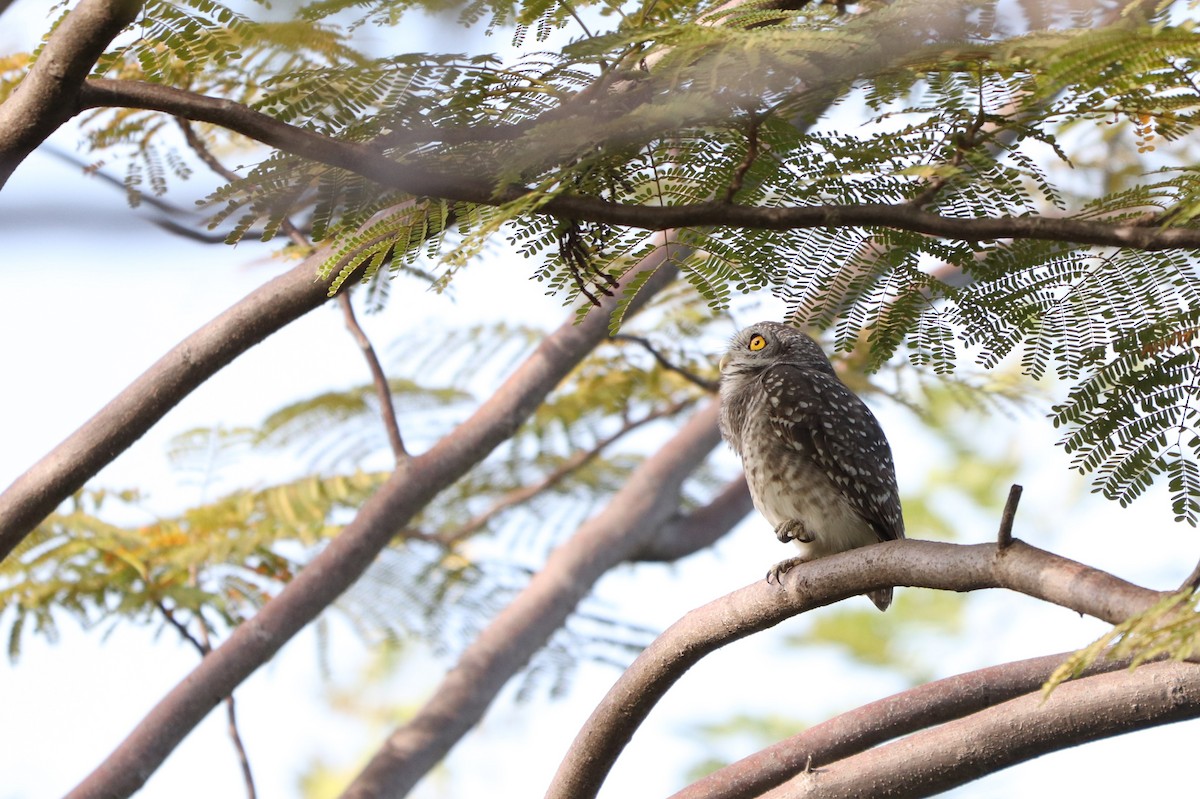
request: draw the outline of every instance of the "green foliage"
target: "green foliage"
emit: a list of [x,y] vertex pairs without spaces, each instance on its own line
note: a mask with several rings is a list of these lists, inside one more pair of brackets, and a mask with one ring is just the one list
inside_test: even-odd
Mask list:
[[1085,648],[1073,654],[1057,668],[1043,687],[1043,694],[1047,696],[1059,685],[1082,674],[1089,666],[1104,659],[1117,660],[1129,659],[1131,670],[1148,661],[1162,658],[1182,661],[1195,658],[1200,652],[1200,592],[1190,588],[1167,596],[1153,606],[1118,625]]
[[[105,520],[111,500],[106,491],[83,491],[39,526],[0,567],[0,607],[5,608],[9,657],[17,658],[25,631],[56,638],[59,613],[65,612],[86,628],[120,619],[142,623],[172,619],[181,612],[189,619],[199,617],[207,630],[219,623],[229,627],[252,615],[265,600],[293,577],[302,564],[301,552],[328,538],[339,527],[329,521],[339,509],[357,509],[385,475],[357,473],[324,478],[313,476],[259,490],[240,490],[172,517],[153,519],[142,525],[117,525]],[[138,495],[123,491],[114,498],[136,512]],[[278,545],[284,541],[302,547],[287,554]]]
[[[533,276],[566,302],[595,300],[653,248],[643,230],[543,215],[545,202],[564,193],[642,207],[718,203],[771,207],[908,204],[955,218],[1044,215],[1145,226],[1196,226],[1200,195],[1193,142],[1200,99],[1194,9],[1182,1],[1061,10],[1047,6],[1024,18],[995,3],[915,0],[854,5],[806,3],[785,12],[750,4],[715,14],[698,2],[322,0],[298,4],[294,19],[257,18],[210,0],[152,1],[134,36],[104,55],[96,74],[165,83],[234,100],[309,131],[363,145],[424,173],[526,194],[503,205],[406,196],[360,175],[284,153],[254,154],[236,181],[212,194],[213,224],[227,224],[231,243],[254,229],[269,239],[287,219],[299,220],[315,239],[337,242],[320,273],[335,290],[347,280],[380,281],[401,270],[422,274],[440,289],[492,242],[501,238],[534,263]],[[914,367],[945,375],[972,360],[989,369],[1013,353],[1032,377],[1051,372],[1072,383],[1068,398],[1053,411],[1067,447],[1105,495],[1127,503],[1164,475],[1179,520],[1200,522],[1193,319],[1200,291],[1194,253],[1117,250],[1067,241],[951,241],[904,231],[831,226],[779,231],[723,226],[678,231],[676,259],[687,282],[717,312],[737,293],[768,290],[788,300],[795,321],[830,331],[837,350],[865,347],[873,369],[902,351]],[[130,196],[161,191],[191,171],[169,124],[151,112],[108,108],[85,119],[90,146],[130,152]],[[452,16],[469,29],[491,33],[513,26],[514,46],[486,52],[378,54],[361,31],[410,24],[417,11]],[[239,141],[211,126],[197,126],[210,151],[223,151]],[[1094,153],[1097,134],[1122,151],[1120,171]],[[24,59],[0,62],[0,92],[10,91]]]

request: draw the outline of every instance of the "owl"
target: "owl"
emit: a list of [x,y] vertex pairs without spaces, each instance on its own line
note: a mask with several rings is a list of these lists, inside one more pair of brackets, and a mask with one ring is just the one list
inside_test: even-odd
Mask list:
[[[904,527],[891,450],[879,423],[865,404],[840,381],[827,357],[812,338],[780,322],[760,322],[738,332],[720,363],[720,425],[722,435],[742,459],[754,506],[768,520],[780,542],[796,541],[802,553],[777,564],[767,574],[767,582],[779,582],[783,574],[800,563],[869,544],[904,537]],[[890,606],[893,591],[891,587],[868,593],[880,611]]]

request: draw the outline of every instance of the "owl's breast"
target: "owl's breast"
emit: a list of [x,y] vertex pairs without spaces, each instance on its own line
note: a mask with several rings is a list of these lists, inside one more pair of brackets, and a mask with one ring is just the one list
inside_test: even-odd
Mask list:
[[800,520],[815,538],[814,543],[800,545],[807,555],[819,557],[876,542],[877,535],[818,465],[809,460],[801,452],[781,441],[764,414],[758,422],[751,416],[743,430],[743,440],[756,441],[759,445],[743,447],[743,464],[754,506],[774,528],[788,520]]

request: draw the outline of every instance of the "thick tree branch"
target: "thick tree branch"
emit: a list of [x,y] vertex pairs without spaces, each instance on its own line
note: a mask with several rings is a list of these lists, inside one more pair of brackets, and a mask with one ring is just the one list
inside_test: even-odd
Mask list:
[[[590,196],[560,194],[538,205],[539,212],[573,220],[606,223],[648,231],[687,227],[733,227],[776,230],[821,227],[886,227],[964,241],[983,241],[1009,238],[1047,240],[1151,250],[1200,247],[1200,228],[1162,228],[1126,223],[1114,224],[1090,220],[1036,216],[981,218],[951,218],[924,211],[910,204],[872,204],[775,207],[734,205],[717,200],[669,207],[614,203]],[[518,186],[497,190],[492,179],[461,166],[453,173],[392,160],[367,145],[340,141],[284,123],[233,101],[209,97],[166,86],[132,81],[97,79],[87,81],[81,94],[84,108],[111,106],[150,109],[218,125],[287,152],[351,171],[388,187],[412,194],[495,206],[524,198],[531,190]]]
[[547,793],[548,799],[583,799],[594,796],[618,755],[655,703],[683,673],[710,652],[808,610],[883,587],[899,585],[962,591],[1004,587],[1116,624],[1167,595],[1136,586],[1111,575],[1016,541],[1003,550],[993,544],[962,545],[916,540],[887,542],[816,560],[790,572],[782,589],[760,581],[694,610],[673,625],[637,658],[597,707],[573,743]]
[[411,721],[394,732],[344,794],[351,799],[374,799],[403,796],[477,723],[502,687],[562,624],[601,576],[643,546],[678,508],[680,486],[720,440],[716,425],[717,403],[715,398],[694,414],[667,444],[645,460],[600,513],[588,520],[570,539],[556,549],[528,585],[465,650],[426,704]]
[[880,784],[888,785],[887,796],[910,799],[938,794],[988,774],[1045,754],[1111,736],[1165,724],[1200,717],[1200,664],[1170,662],[1141,665],[1137,670],[1103,674],[1062,684],[1046,699],[1037,691],[963,718],[797,776],[777,788],[762,795],[764,799],[786,799],[818,795],[824,799],[838,799],[876,795]]
[[646,562],[673,562],[710,546],[727,533],[752,510],[753,506],[744,474],[740,475],[724,486],[720,492],[707,504],[684,515],[674,518],[643,547],[630,556],[630,560]]
[[52,33],[33,66],[15,91],[0,106],[0,189],[18,165],[51,134],[82,109],[77,102],[79,89],[100,56],[116,36],[135,20],[143,5],[141,0],[83,0]]
[[[411,460],[410,468],[396,472],[362,507],[353,521],[254,617],[243,623],[152,709],[115,751],[69,795],[75,799],[127,796],[136,791],[188,733],[211,711],[216,701],[229,693],[350,586],[405,524],[436,495],[509,438],[566,374],[607,335],[608,314],[602,308],[575,324],[575,315],[547,338],[476,412],[427,452]],[[634,304],[639,305],[674,278],[671,246],[669,242],[644,259],[623,284],[647,269],[654,273],[643,286]]]
[[230,361],[276,331],[328,300],[327,286],[313,279],[317,267],[329,254],[329,248],[323,248],[296,267],[266,283],[181,342],[0,494],[0,558],[7,556],[23,537],[88,479],[138,439],[170,409]]
[[[751,799],[810,767],[821,767],[896,738],[974,713],[999,703],[1040,689],[1047,679],[1072,653],[1066,652],[984,668],[928,683],[862,706],[807,729],[710,774],[673,795],[670,799]],[[1084,675],[1101,674],[1128,667],[1128,660],[1103,659],[1091,665]]]

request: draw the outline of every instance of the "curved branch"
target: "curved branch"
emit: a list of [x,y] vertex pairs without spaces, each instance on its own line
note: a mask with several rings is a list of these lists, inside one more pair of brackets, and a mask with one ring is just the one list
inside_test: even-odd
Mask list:
[[712,400],[694,414],[672,438],[633,472],[600,513],[588,520],[567,541],[554,550],[528,584],[500,614],[469,645],[416,716],[393,733],[343,795],[349,799],[375,799],[405,795],[483,715],[499,691],[560,626],[602,575],[631,556],[678,508],[680,486],[720,441],[716,424],[718,401]]
[[[744,206],[715,201],[668,206],[613,203],[591,196],[560,194],[540,203],[537,212],[575,220],[603,223],[653,231],[687,227],[733,227],[776,230],[822,227],[886,227],[964,241],[980,241],[1009,238],[1046,240],[1150,250],[1200,247],[1200,228],[1160,228],[1129,223],[1113,224],[1090,220],[1036,216],[981,218],[952,218],[925,211],[911,204],[872,204],[789,207]],[[359,174],[380,184],[411,194],[494,206],[522,199],[531,191],[519,185],[497,190],[491,176],[474,174],[469,165],[458,165],[453,173],[392,160],[366,145],[336,140],[280,121],[238,103],[165,86],[134,81],[94,79],[85,83],[81,95],[83,108],[115,106],[148,109],[218,125],[281,150]]]
[[1039,692],[1028,694],[983,711],[797,776],[762,797],[771,799],[810,796],[817,790],[823,799],[838,799],[874,795],[874,789],[885,780],[889,797],[924,797],[938,794],[987,774],[1055,751],[1115,735],[1200,717],[1200,665],[1173,662],[1141,665],[1138,669],[1100,675],[1062,684],[1046,699]]
[[[907,734],[971,714],[1007,700],[1038,690],[1052,674],[1072,653],[1065,652],[980,669],[931,682],[867,704],[816,725],[708,775],[673,795],[670,799],[751,799],[812,766],[821,767]],[[1104,659],[1091,665],[1084,676],[1114,671],[1128,666],[1130,661]]]
[[[406,468],[397,471],[362,507],[354,519],[278,595],[266,603],[258,614],[245,622],[160,701],[99,767],[68,795],[74,799],[127,796],[136,791],[191,730],[212,710],[218,698],[226,695],[277,652],[294,635],[317,616],[361,575],[398,531],[438,493],[447,487],[509,437],[568,372],[607,336],[608,314],[598,309],[576,324],[575,314],[540,345],[475,413],[427,452],[410,460]],[[648,270],[654,273],[642,286],[635,308],[674,278],[673,252],[669,243],[659,247],[627,275],[622,287]]]
[[656,702],[681,675],[706,655],[727,644],[773,626],[802,612],[876,589],[899,585],[962,591],[1001,587],[1023,593],[1115,624],[1152,605],[1167,594],[1142,588],[1106,573],[1013,540],[1004,550],[993,544],[959,545],[917,539],[883,543],[816,560],[790,572],[783,588],[758,582],[692,611],[669,628],[635,660],[600,703],[574,741],[547,792],[548,799],[582,799],[593,797],[622,749]]
[[18,165],[51,134],[81,110],[77,100],[80,87],[102,53],[121,31],[135,20],[143,5],[142,0],[83,0],[56,28],[20,85],[0,106],[0,189]]

